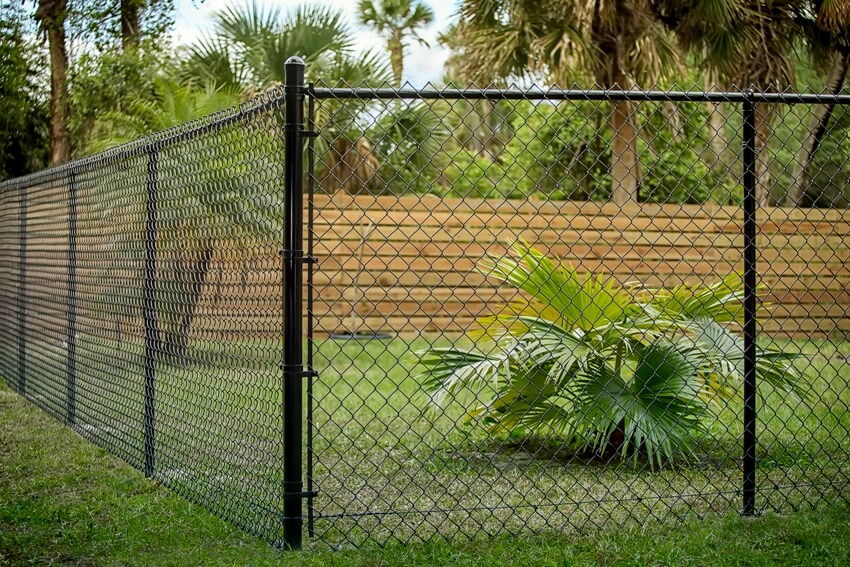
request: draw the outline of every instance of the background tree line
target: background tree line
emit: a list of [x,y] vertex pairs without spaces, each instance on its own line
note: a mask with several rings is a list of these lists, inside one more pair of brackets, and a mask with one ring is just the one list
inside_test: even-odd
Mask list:
[[[252,4],[233,4],[215,14],[212,30],[196,42],[177,48],[169,38],[175,10],[171,0],[41,0],[3,6],[0,21],[3,151],[0,175],[9,177],[65,161],[247,100],[281,83],[284,60],[295,52],[308,62],[308,80],[337,84],[402,84],[406,47],[434,22],[434,13],[424,0],[362,0],[358,5],[358,23],[376,31],[387,43],[383,49],[360,51],[354,48],[355,30],[338,11],[306,3],[289,11]],[[320,104],[319,181],[325,191],[429,192],[447,195],[511,196],[544,195],[550,198],[677,202],[734,202],[738,199],[740,110],[728,104],[571,103],[545,104],[460,101],[386,105]],[[736,89],[843,91],[850,60],[850,4],[834,0],[592,0],[459,0],[455,19],[439,39],[452,52],[445,69],[445,83],[507,86],[512,83],[611,88],[694,86]],[[760,105],[757,110],[758,190],[762,204],[848,206],[850,169],[849,117],[843,107]]]

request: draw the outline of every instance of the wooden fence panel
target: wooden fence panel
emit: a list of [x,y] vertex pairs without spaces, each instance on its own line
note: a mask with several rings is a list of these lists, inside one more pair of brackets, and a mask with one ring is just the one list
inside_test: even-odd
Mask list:
[[[736,207],[644,204],[621,207],[607,203],[591,203],[372,196],[323,195],[314,197],[313,249],[318,260],[313,281],[315,331],[319,337],[355,326],[365,330],[405,335],[463,332],[475,318],[513,297],[514,291],[473,270],[485,254],[505,254],[509,242],[519,237],[581,269],[613,278],[622,283],[637,282],[650,286],[673,286],[684,282],[713,281],[743,266],[742,211]],[[759,212],[759,276],[764,299],[772,304],[769,316],[761,323],[762,332],[777,336],[844,336],[850,332],[850,211],[775,208]],[[218,242],[195,318],[193,334],[196,339],[228,340],[260,336],[271,338],[281,333],[281,259],[273,243],[244,243]],[[80,293],[79,329],[107,333],[112,324],[135,336],[140,326],[139,302],[130,297],[140,286],[129,285],[134,274],[112,272],[111,279],[127,279],[127,307],[99,304],[97,266],[79,265]],[[34,298],[57,298],[55,284],[33,271],[30,292]],[[119,266],[121,258],[107,259],[102,252],[85,251],[86,237],[80,237],[80,258],[96,257],[102,265]],[[89,320],[88,314],[104,314],[111,309],[125,312],[130,320],[118,321]]]

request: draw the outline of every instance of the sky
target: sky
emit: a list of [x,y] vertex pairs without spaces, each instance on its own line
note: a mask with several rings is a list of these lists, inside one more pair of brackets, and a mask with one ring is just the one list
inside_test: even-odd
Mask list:
[[[430,5],[435,13],[435,22],[421,34],[431,47],[422,46],[412,41],[406,53],[403,81],[408,81],[415,86],[421,86],[430,81],[439,81],[443,74],[443,66],[449,54],[447,49],[440,46],[436,40],[437,34],[447,26],[456,8],[457,0],[423,0]],[[177,0],[176,26],[173,34],[177,44],[188,44],[211,29],[211,15],[229,3],[244,4],[252,0]],[[333,7],[341,10],[348,20],[357,37],[356,47],[361,50],[372,49],[386,52],[386,43],[375,33],[356,24],[356,12],[357,0],[256,0],[261,4],[281,7],[283,11],[307,3]]]

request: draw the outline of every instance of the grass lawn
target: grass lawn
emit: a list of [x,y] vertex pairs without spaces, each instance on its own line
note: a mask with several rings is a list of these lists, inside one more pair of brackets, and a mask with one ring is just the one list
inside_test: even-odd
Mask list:
[[[567,451],[556,442],[538,443],[495,438],[480,428],[455,427],[464,409],[458,403],[436,417],[422,413],[428,405],[411,354],[428,346],[422,339],[409,343],[404,341],[324,342],[317,344],[315,364],[321,376],[314,390],[317,400],[315,449],[317,533],[328,542],[358,542],[367,536],[378,541],[417,541],[438,533],[469,536],[526,530],[580,531],[590,526],[626,526],[637,520],[710,512],[721,513],[740,508],[742,404],[734,403],[712,424],[707,435],[696,440],[696,453],[690,461],[659,470],[629,463],[604,464]],[[847,491],[850,478],[850,341],[787,341],[777,346],[806,355],[796,362],[807,373],[818,402],[808,405],[763,388],[759,412],[759,506],[785,512]],[[381,515],[386,510],[402,511],[402,515]]]
[[598,533],[506,536],[453,544],[438,540],[430,543],[333,552],[324,547],[295,554],[277,552],[161,486],[68,429],[0,385],[0,565],[181,565],[398,566],[421,565],[469,566],[666,565],[850,565],[850,507],[844,502],[782,516],[769,513],[759,518],[743,519],[734,514],[700,521],[690,517],[683,523],[634,525],[622,530],[609,529]]
[[[389,341],[318,342],[313,365],[321,373],[315,384],[313,487],[320,493],[314,502],[316,535],[326,544],[344,549],[369,539],[377,543],[416,542],[440,535],[459,539],[547,531],[581,537],[600,528],[616,528],[632,534],[648,520],[732,513],[740,508],[741,407],[734,403],[697,443],[697,458],[674,467],[653,470],[623,462],[604,465],[548,445],[493,438],[483,430],[454,427],[462,408],[452,406],[442,416],[429,416],[412,354],[429,343],[396,339]],[[270,541],[281,539],[276,513],[281,501],[281,472],[279,343],[259,343],[195,345],[196,365],[184,368],[162,368],[157,372],[156,412],[156,480]],[[761,510],[785,513],[846,496],[850,477],[850,342],[796,341],[784,346],[807,354],[798,364],[811,369],[812,388],[821,399],[810,407],[797,406],[768,391],[762,391],[759,431],[758,503]],[[140,345],[126,343],[120,348],[94,337],[80,337],[77,352],[77,431],[139,468],[143,460],[143,370]],[[65,414],[65,352],[53,344],[33,342],[27,354],[30,396],[59,417]],[[140,489],[113,489],[113,502]],[[49,450],[50,459],[74,459],[60,450]],[[513,546],[513,537],[498,540]],[[89,479],[100,477],[93,467]]]

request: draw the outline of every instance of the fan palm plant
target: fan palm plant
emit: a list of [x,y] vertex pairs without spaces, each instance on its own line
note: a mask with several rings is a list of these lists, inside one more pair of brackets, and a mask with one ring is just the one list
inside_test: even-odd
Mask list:
[[[517,300],[478,321],[471,348],[432,348],[419,356],[425,370],[425,385],[434,409],[444,408],[451,400],[465,404],[467,422],[479,422],[494,431],[552,432],[577,449],[637,459],[644,454],[652,465],[670,461],[687,447],[696,434],[706,430],[705,422],[735,396],[742,382],[744,354],[742,338],[731,329],[741,318],[743,293],[740,276],[733,274],[711,286],[680,286],[671,290],[627,289],[588,274],[582,278],[576,269],[551,260],[522,241],[513,246],[513,256],[485,258],[477,270],[526,293]],[[757,355],[758,379],[800,399],[807,396],[802,374],[793,365],[796,355],[759,348]]]

